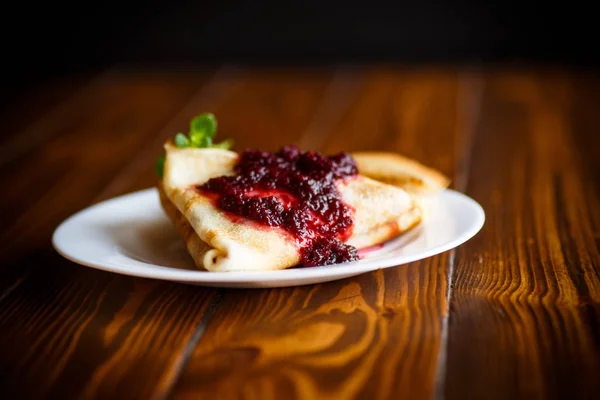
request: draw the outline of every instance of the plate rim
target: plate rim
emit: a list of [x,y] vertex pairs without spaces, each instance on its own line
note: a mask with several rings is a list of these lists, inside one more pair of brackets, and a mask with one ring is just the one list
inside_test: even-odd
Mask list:
[[[92,213],[95,209],[133,197],[149,195],[153,193],[158,196],[157,188],[153,187],[144,189],[116,196],[93,204],[73,214],[62,221],[54,230],[51,241],[54,248],[62,257],[77,264],[91,268],[113,273],[143,278],[195,283],[245,283],[268,282],[297,279],[315,279],[341,275],[348,276],[361,274],[381,269],[399,266],[434,256],[460,246],[475,236],[482,228],[487,217],[483,208],[476,200],[465,194],[449,188],[443,190],[437,195],[456,197],[468,204],[474,212],[472,225],[460,235],[445,243],[411,255],[402,255],[370,261],[358,261],[332,265],[297,269],[288,269],[269,271],[211,272],[197,270],[186,270],[138,261],[150,267],[162,269],[127,271],[120,269],[118,264],[107,262],[90,261],[73,255],[63,249],[59,242],[60,233],[69,227],[69,225],[85,214]],[[360,265],[360,272],[355,268]],[[169,271],[162,270],[163,267]]]

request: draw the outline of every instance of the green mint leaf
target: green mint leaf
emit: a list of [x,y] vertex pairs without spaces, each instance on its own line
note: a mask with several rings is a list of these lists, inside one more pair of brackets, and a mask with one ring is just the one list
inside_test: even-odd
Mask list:
[[194,144],[194,141],[199,142],[201,137],[207,137],[211,139],[215,136],[217,129],[217,122],[215,116],[211,113],[203,113],[193,118],[190,124],[190,129],[189,136]]
[[162,179],[164,172],[164,166],[166,158],[166,154],[162,154],[162,155],[158,157],[155,163],[155,171],[158,177]]
[[208,137],[202,137],[200,141],[200,143],[199,147],[203,148],[210,147],[211,147],[212,143],[212,138]]
[[190,134],[190,140],[193,147],[202,148],[210,147],[212,143],[212,138],[205,136],[201,135],[200,133],[194,132]]
[[202,147],[201,145],[205,137],[201,132],[195,131],[190,131],[189,136],[191,144],[194,147]]
[[234,144],[234,140],[232,139],[227,139],[219,143],[213,143],[211,147],[215,148],[219,148],[228,150],[232,148]]
[[191,143],[189,139],[182,133],[180,132],[181,133],[177,133],[174,139],[174,142],[176,146],[181,148],[184,147],[189,147]]

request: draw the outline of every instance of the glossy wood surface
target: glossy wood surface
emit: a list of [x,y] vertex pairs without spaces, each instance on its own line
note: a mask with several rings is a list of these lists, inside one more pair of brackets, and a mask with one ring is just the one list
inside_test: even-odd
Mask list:
[[[0,259],[0,398],[271,399],[414,399],[595,398],[600,389],[600,77],[590,72],[522,69],[348,67],[268,69],[231,66],[181,71],[141,71],[117,69],[49,84],[29,93],[1,114],[5,129],[0,144],[2,188]],[[219,136],[235,138],[237,151],[249,146],[273,150],[288,142],[328,153],[344,150],[393,150],[417,159],[452,177],[452,188],[466,193],[481,203],[488,217],[481,233],[457,249],[417,262],[326,284],[274,289],[215,289],[111,274],[76,265],[60,257],[51,247],[50,236],[57,225],[74,212],[111,197],[155,185],[154,162],[165,139],[186,128],[190,118],[201,111],[213,111],[219,122]]]

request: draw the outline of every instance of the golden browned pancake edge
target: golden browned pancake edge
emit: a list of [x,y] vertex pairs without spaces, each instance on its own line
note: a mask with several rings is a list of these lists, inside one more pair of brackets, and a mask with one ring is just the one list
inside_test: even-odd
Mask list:
[[355,159],[360,174],[381,182],[402,188],[413,194],[422,195],[427,195],[434,194],[446,188],[450,185],[450,179],[439,171],[424,165],[415,160],[393,152],[360,151],[349,153]]

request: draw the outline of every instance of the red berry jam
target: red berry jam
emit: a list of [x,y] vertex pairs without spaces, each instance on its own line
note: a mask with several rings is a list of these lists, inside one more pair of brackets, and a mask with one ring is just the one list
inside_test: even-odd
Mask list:
[[279,227],[292,235],[300,248],[301,266],[314,266],[332,264],[359,260],[357,249],[342,242],[351,236],[353,223],[352,211],[342,200],[336,185],[336,181],[357,175],[358,171],[355,162],[349,154],[343,153],[327,157],[317,152],[302,152],[295,146],[286,146],[274,153],[245,149],[235,167],[236,175],[212,178],[197,189],[216,194],[216,203],[219,208],[232,214],[252,220],[270,227]]

